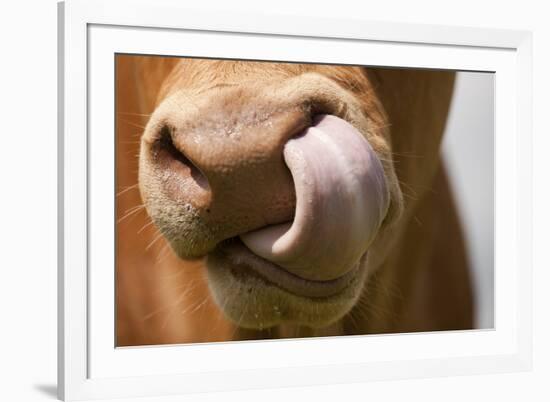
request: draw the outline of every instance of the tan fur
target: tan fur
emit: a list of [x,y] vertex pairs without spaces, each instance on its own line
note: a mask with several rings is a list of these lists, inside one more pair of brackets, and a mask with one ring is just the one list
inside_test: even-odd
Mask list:
[[[439,156],[439,148],[453,86],[454,74],[446,72],[289,64],[188,60],[155,57],[117,56],[117,219],[121,220],[117,227],[117,345],[130,345],[193,342],[237,339],[459,329],[472,328],[472,304],[468,270],[460,227]],[[149,219],[137,190],[138,142],[146,122],[151,131],[150,116],[163,101],[172,97],[178,101],[166,113],[184,115],[180,105],[199,105],[196,112],[190,107],[185,116],[195,113],[202,123],[208,117],[200,114],[202,110],[217,110],[239,118],[233,124],[249,125],[238,105],[256,105],[276,122],[275,109],[290,110],[295,105],[340,115],[361,129],[381,157],[392,196],[390,212],[369,257],[368,278],[358,285],[358,297],[342,311],[343,318],[315,330],[302,325],[284,324],[264,329],[241,329],[226,318],[212,298],[202,260],[191,262],[178,258]],[[284,219],[295,201],[290,197],[282,197],[270,216],[275,220]],[[254,224],[240,222],[238,211],[255,208],[245,202],[252,197],[240,197],[246,204],[230,206],[235,222],[229,226]],[[270,188],[257,190],[255,202],[267,205],[261,198],[270,199]],[[228,214],[226,208],[211,213],[218,221]],[[253,150],[256,142],[249,140],[246,145]],[[278,124],[287,124],[283,114]],[[286,185],[282,175],[281,188]]]

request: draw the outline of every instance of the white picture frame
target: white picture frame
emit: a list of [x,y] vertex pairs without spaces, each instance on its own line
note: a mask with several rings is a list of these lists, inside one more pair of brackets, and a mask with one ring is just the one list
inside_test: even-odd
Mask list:
[[[531,193],[531,36],[530,32],[360,21],[334,20],[263,15],[217,15],[188,10],[178,0],[97,0],[69,0],[59,5],[59,310],[58,390],[60,399],[73,400],[104,398],[157,396],[182,393],[353,382],[360,381],[528,370],[531,366]],[[101,200],[112,199],[112,162],[104,156],[112,153],[114,100],[111,56],[118,52],[254,59],[328,62],[426,68],[441,68],[495,72],[495,330],[327,338],[304,340],[266,341],[130,348],[114,348],[114,265],[112,257],[112,205]],[[368,60],[361,56],[368,49]]]

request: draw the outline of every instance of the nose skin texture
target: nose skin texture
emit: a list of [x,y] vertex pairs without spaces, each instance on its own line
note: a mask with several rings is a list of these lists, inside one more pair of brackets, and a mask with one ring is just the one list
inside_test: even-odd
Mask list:
[[[283,148],[288,139],[303,131],[311,123],[303,109],[297,107],[263,113],[261,107],[238,110],[234,108],[217,107],[212,102],[209,106],[210,114],[201,113],[201,121],[190,118],[178,120],[179,115],[169,108],[164,112],[162,104],[156,111],[156,123],[152,124],[149,137],[151,160],[150,165],[155,166],[155,178],[160,176],[162,191],[178,205],[187,207],[195,213],[209,230],[208,238],[200,238],[201,234],[186,234],[187,238],[198,236],[193,242],[195,247],[193,256],[211,251],[220,241],[269,225],[292,221],[295,208],[295,191],[292,176],[283,158]],[[185,257],[184,249],[179,255]]]
[[374,238],[388,208],[389,196],[381,163],[368,142],[353,126],[338,117],[327,115],[318,116],[314,124],[301,135],[288,141],[284,148],[284,158],[294,178],[297,200],[295,217],[292,223],[271,226],[240,236],[245,245],[256,254],[303,278],[314,280],[330,280],[342,276],[355,266]]

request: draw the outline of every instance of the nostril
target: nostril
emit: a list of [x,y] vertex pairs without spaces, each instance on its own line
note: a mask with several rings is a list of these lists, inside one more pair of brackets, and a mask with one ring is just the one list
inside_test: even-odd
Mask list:
[[172,136],[172,129],[166,125],[161,128],[156,144],[159,160],[167,163],[168,167],[186,176],[187,179],[191,179],[204,190],[208,190],[209,186],[207,178],[203,172],[181,151],[175,146]]

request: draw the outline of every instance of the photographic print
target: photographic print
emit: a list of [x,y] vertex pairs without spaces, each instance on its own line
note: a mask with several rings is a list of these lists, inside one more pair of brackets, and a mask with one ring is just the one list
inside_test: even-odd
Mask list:
[[444,70],[335,65],[117,54],[115,58],[115,215],[116,346],[132,346],[482,329],[493,328],[494,76],[490,73]]

